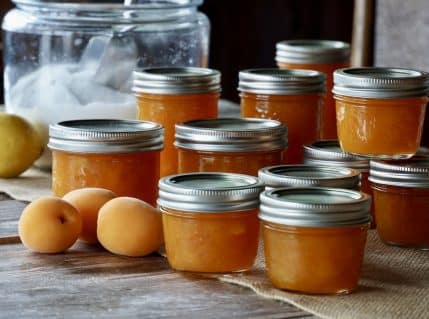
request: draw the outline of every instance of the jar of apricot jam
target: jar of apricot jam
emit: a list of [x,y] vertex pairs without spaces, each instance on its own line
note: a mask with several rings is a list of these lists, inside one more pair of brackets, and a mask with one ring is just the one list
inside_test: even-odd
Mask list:
[[137,119],[151,121],[162,124],[165,130],[165,147],[161,154],[161,166],[160,175],[164,176],[178,173],[178,167],[177,151],[174,145],[175,124],[197,119],[210,118],[216,118],[218,113],[218,105],[219,93],[221,89],[220,84],[220,73],[215,70],[203,68],[185,67],[180,68],[156,68],[142,69],[134,72],[134,80],[133,89],[136,95],[137,101]]
[[247,174],[256,176],[259,169],[265,166],[282,164],[283,158],[283,153],[287,145],[287,127],[280,122],[273,120],[250,118],[219,118],[217,119],[190,121],[176,126],[176,139],[175,144],[178,149],[178,167],[179,173],[216,171],[217,172],[229,172]]
[[335,104],[331,91],[333,86],[333,73],[336,69],[348,67],[350,63],[350,45],[346,42],[326,40],[289,40],[280,42],[276,44],[276,58],[277,64],[280,69],[303,69],[316,70],[322,72],[326,75],[326,82],[327,90],[326,99],[323,112],[323,126],[321,139],[337,139]]
[[348,68],[334,71],[334,86],[333,91],[336,105],[338,136],[341,147],[345,152],[377,158],[392,159],[408,158],[415,154],[420,144],[426,105],[428,101],[427,95],[428,83],[428,74],[424,72],[394,68]]
[[305,70],[252,69],[251,69],[239,72],[239,87],[241,102],[241,117],[252,117],[278,120],[288,127],[288,145],[284,163],[293,164],[302,164],[303,157],[302,146],[320,139],[325,87],[325,77],[322,72]]
[[50,126],[49,131],[50,137],[48,146],[52,151],[53,160],[52,165],[52,189],[55,196],[62,196],[72,190],[87,187],[99,187],[108,189],[120,196],[127,196],[139,198],[153,205],[156,204],[157,192],[157,185],[159,177],[159,163],[160,151],[163,146],[163,128],[158,123],[127,120],[79,120],[62,122]]
[[262,228],[264,243],[265,259],[268,277],[274,286],[281,289],[312,294],[343,294],[348,293],[356,289],[362,266],[364,251],[370,220],[369,210],[370,204],[370,197],[366,194],[350,190],[330,188],[309,187],[311,188],[282,188],[264,191],[261,195],[260,218],[263,224]]
[[191,173],[170,176],[162,178],[159,183],[159,192],[158,205],[162,213],[166,254],[171,267],[177,270],[212,273],[235,272],[244,271],[251,268],[257,255],[259,232],[259,221],[257,216],[259,204],[259,194],[263,189],[263,184],[255,177],[240,174],[226,173]]
[[370,175],[369,179],[372,185],[375,214],[377,219],[377,231],[382,241],[388,244],[407,247],[412,247],[424,249],[429,249],[429,158],[416,156],[408,160],[390,161],[370,161]]
[[269,189],[287,187],[327,187],[351,189],[356,190],[360,190],[360,172],[351,168],[341,167],[302,165],[282,165],[267,167],[265,167],[259,170],[258,176],[265,185],[265,189]]
[[[363,192],[372,196],[372,190],[368,180],[369,174],[369,159],[365,157],[350,154],[342,151],[340,146],[338,140],[321,140],[304,146],[304,164],[319,166],[317,165],[329,166],[338,168],[342,167],[346,167],[358,170],[361,174],[360,190]],[[371,228],[376,228],[376,222],[373,207],[373,203],[372,201],[371,216],[372,214]]]

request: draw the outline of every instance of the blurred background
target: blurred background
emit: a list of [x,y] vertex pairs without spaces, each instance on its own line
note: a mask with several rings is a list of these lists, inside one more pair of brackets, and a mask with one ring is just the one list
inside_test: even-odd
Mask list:
[[[429,55],[426,51],[429,37],[429,0],[421,0],[279,0],[205,0],[200,10],[207,15],[211,23],[209,67],[222,71],[222,98],[238,102],[237,85],[238,70],[254,67],[275,67],[275,45],[278,41],[290,39],[321,39],[340,40],[352,43],[352,64],[361,65],[395,66],[429,71]],[[0,5],[1,17],[13,7],[11,0],[3,0]],[[424,143],[429,144],[429,126],[425,131]],[[0,89],[0,101],[3,101],[3,91]]]

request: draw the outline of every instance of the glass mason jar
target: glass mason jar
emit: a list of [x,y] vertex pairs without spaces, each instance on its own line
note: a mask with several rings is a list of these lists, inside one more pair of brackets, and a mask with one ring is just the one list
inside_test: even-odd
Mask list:
[[300,164],[303,160],[303,153],[302,146],[320,139],[323,107],[325,92],[325,75],[319,71],[300,70],[259,69],[250,69],[239,72],[239,88],[241,100],[240,105],[241,117],[249,117],[273,119],[281,122],[288,127],[288,147],[285,153],[284,162],[288,164]]
[[73,120],[58,123],[50,126],[50,137],[48,146],[52,151],[53,158],[52,167],[52,190],[54,195],[61,197],[72,190],[87,187],[99,187],[108,189],[120,196],[137,197],[155,206],[157,195],[157,184],[159,179],[160,165],[160,152],[163,147],[163,127],[157,123],[132,120]]
[[260,168],[267,166],[282,164],[283,153],[287,145],[287,127],[278,121],[253,118],[219,118],[213,119],[191,121],[176,125],[176,136],[175,145],[178,150],[178,173],[195,172],[228,172],[252,175],[256,176]]
[[408,160],[390,161],[370,161],[370,174],[369,178],[373,192],[375,214],[377,219],[377,231],[382,241],[388,244],[406,247],[411,247],[425,249],[429,249],[429,157],[417,156]]
[[396,68],[368,68],[350,68],[335,70],[334,75],[334,85],[333,90],[336,106],[338,137],[342,149],[346,152],[354,154],[383,159],[394,159],[409,158],[416,153],[420,145],[426,106],[429,100],[427,96],[429,74],[425,72]]
[[327,91],[323,114],[322,139],[337,139],[335,107],[335,102],[331,92],[333,85],[333,72],[337,69],[349,66],[350,62],[350,46],[347,42],[327,40],[310,40],[291,40],[278,42],[276,45],[276,55],[275,59],[280,69],[303,69],[316,70],[325,73],[326,78]]
[[165,130],[165,147],[161,155],[161,177],[178,173],[178,152],[174,146],[175,124],[198,119],[216,118],[218,114],[218,103],[221,87],[219,71],[206,68],[184,67],[180,68],[147,68],[140,70],[136,70],[134,74],[133,91],[135,92],[137,100],[137,115],[138,119],[156,122],[162,124]]
[[159,182],[159,192],[158,205],[162,214],[166,253],[168,261],[173,269],[185,271],[202,272],[237,272],[251,269],[257,254],[259,237],[259,222],[258,218],[259,204],[259,194],[263,189],[263,184],[255,177],[241,174],[227,173],[208,173],[193,173],[173,175],[162,178]]
[[369,211],[370,203],[370,197],[366,194],[350,190],[318,187],[290,187],[263,191],[260,197],[261,202],[259,217],[262,221],[265,259],[268,277],[275,287],[293,291],[314,294],[344,294],[353,291],[357,286],[363,260],[364,250],[370,219]]
[[[196,10],[203,0],[140,0],[134,5],[124,6],[122,1],[89,1],[13,0],[17,7],[9,12],[3,20],[5,102],[7,111],[20,114],[33,122],[39,130],[47,144],[48,138],[48,125],[66,120],[92,118],[113,118],[132,119],[136,118],[135,98],[131,91],[132,81],[132,71],[135,67],[158,66],[206,66],[208,57],[209,22],[205,15]],[[48,169],[51,164],[51,154],[47,153],[35,164]]]

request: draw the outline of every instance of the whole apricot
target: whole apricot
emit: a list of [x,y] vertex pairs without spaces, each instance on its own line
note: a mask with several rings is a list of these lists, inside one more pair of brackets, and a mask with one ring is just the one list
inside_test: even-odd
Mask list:
[[36,200],[29,204],[23,211],[20,217],[18,225],[19,236],[24,246],[34,251],[42,253],[57,253],[65,251],[75,243],[81,231],[82,223],[82,219],[75,207],[60,198],[47,196]]
[[80,239],[88,243],[98,243],[97,234],[97,226],[98,212],[103,205],[110,200],[116,197],[116,194],[109,190],[101,188],[83,188],[71,191],[62,197],[63,199],[73,205],[78,211],[82,217],[82,230],[79,236]]
[[99,242],[109,251],[116,254],[135,257],[147,255],[157,250],[160,246],[163,240],[162,224],[161,215],[159,211],[149,204],[139,199],[128,197],[118,197],[107,202],[99,211],[97,227],[97,234]]

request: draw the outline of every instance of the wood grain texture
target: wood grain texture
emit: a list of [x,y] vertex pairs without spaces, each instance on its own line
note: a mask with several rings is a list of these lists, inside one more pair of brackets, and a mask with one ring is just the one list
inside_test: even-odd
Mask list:
[[[278,318],[317,318],[288,304],[261,298],[248,289],[224,283],[198,275],[176,272],[170,268],[165,258],[155,255],[142,258],[130,258],[113,255],[98,247],[77,243],[66,254],[46,255],[32,253],[20,244],[0,244],[0,318],[170,318]],[[15,224],[25,204],[0,195],[0,229],[11,229],[10,224]]]
[[12,199],[6,194],[0,192],[0,244],[19,243],[20,241],[18,236],[18,232],[17,227],[19,217],[23,209],[26,205],[26,203],[18,201]]

